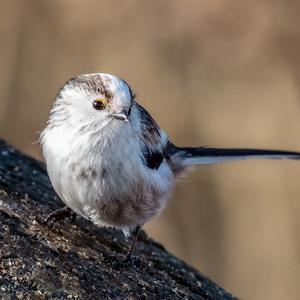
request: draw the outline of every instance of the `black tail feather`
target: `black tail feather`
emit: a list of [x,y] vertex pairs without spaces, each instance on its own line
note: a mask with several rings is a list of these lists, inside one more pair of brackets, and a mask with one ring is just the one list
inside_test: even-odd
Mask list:
[[184,166],[187,166],[197,164],[205,164],[214,163],[231,160],[239,160],[251,158],[276,159],[300,159],[300,152],[279,150],[258,149],[244,148],[222,148],[200,147],[177,147],[172,144],[168,148],[168,152],[171,156],[179,158],[182,162]]
[[184,148],[176,148],[181,152],[185,153],[188,156],[192,157],[196,156],[203,157],[237,157],[250,156],[254,157],[259,156],[281,156],[284,158],[291,158],[300,159],[300,152],[291,151],[277,150],[260,149],[242,148],[219,148],[197,147],[186,147]]

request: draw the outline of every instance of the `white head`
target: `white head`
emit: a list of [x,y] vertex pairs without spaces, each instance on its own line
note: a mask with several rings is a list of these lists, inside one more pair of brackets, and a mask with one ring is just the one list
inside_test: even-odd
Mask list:
[[79,122],[82,124],[93,123],[99,124],[101,127],[112,122],[126,122],[130,116],[132,106],[134,102],[134,96],[128,84],[123,80],[111,75],[102,73],[97,73],[93,74],[80,75],[69,80],[61,89],[58,95],[51,114],[50,120],[56,125],[62,122],[66,122],[71,125],[75,125]]

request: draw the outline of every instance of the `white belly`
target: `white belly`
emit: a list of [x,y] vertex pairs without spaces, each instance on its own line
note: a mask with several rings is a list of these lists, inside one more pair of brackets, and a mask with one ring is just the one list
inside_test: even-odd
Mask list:
[[48,173],[55,190],[65,203],[77,213],[97,224],[117,227],[127,231],[138,225],[142,225],[151,218],[160,212],[165,205],[174,181],[173,174],[165,160],[157,170],[148,169],[143,163],[138,142],[130,132],[125,132],[117,137],[112,136],[104,138],[91,146],[87,137],[78,138],[78,133],[63,134],[61,128],[58,132],[50,131],[43,145],[44,155],[46,159]]

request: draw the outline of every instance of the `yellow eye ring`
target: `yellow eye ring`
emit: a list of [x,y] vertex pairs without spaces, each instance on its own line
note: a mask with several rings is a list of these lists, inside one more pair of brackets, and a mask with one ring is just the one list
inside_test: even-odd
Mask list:
[[102,110],[106,108],[107,104],[108,103],[106,99],[102,98],[99,98],[95,100],[94,99],[93,106],[96,110]]

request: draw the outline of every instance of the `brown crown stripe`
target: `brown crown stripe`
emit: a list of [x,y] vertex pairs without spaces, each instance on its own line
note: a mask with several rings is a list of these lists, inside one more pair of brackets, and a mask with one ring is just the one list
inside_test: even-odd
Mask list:
[[89,92],[99,93],[104,95],[106,99],[110,100],[113,96],[111,91],[109,88],[110,82],[111,84],[111,79],[105,76],[102,76],[98,74],[91,74],[93,75],[78,76],[71,79],[67,82],[66,86],[72,85],[76,87],[77,85],[81,88],[85,89]]

